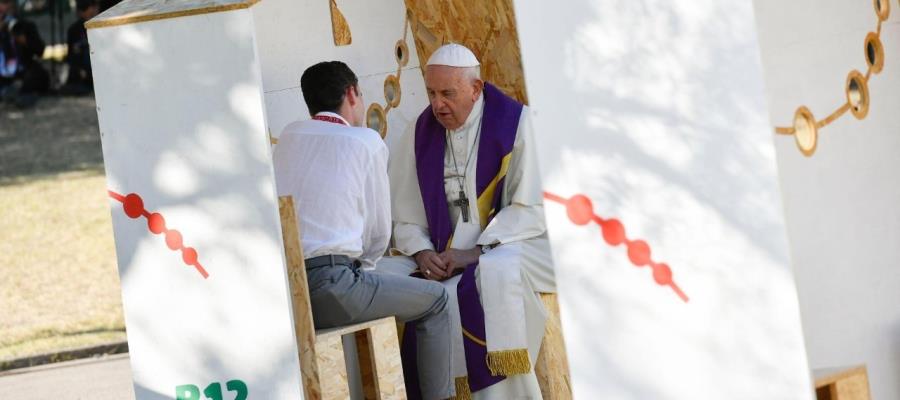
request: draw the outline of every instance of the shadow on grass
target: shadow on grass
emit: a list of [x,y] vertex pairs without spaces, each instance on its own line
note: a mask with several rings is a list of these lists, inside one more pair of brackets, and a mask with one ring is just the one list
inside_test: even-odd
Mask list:
[[73,337],[83,335],[110,333],[125,333],[125,328],[109,327],[97,327],[95,328],[84,329],[78,330],[52,329],[47,329],[39,331],[28,337],[12,343],[7,343],[4,347],[14,347],[38,340],[50,338],[60,338]]
[[34,108],[22,110],[6,105],[0,105],[0,185],[18,184],[66,172],[87,170],[99,174],[103,174],[103,163],[95,102],[93,97],[44,97]]

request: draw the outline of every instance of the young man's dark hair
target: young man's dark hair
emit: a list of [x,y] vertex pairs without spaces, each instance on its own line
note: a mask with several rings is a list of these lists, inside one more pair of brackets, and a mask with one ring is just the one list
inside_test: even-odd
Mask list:
[[314,115],[320,112],[336,112],[341,105],[347,89],[352,87],[359,96],[358,79],[351,69],[345,63],[338,61],[329,61],[316,64],[308,68],[301,77],[301,89],[310,114]]

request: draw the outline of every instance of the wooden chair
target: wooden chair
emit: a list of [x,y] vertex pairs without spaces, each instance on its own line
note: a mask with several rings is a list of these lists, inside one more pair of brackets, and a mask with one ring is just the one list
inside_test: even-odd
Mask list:
[[314,400],[349,399],[350,391],[341,337],[353,333],[356,342],[364,396],[366,400],[387,399],[406,399],[396,324],[393,317],[330,329],[315,330],[313,321],[304,260],[292,197],[280,197],[279,202],[283,239],[285,248],[295,327],[305,399]]
[[871,400],[870,396],[867,372],[865,365],[846,368],[839,368],[817,369],[812,372],[815,379],[816,395],[818,400]]
[[[405,393],[396,324],[393,317],[338,328],[316,331],[313,324],[304,261],[292,198],[280,197],[279,204],[295,321],[295,328],[300,354],[302,379],[307,400],[330,399],[349,399],[349,388],[341,338],[345,334],[355,334],[365,399],[405,399]],[[541,298],[548,312],[545,335],[534,367],[544,400],[570,400],[572,396],[568,366],[560,323],[559,308],[556,293],[542,293]]]

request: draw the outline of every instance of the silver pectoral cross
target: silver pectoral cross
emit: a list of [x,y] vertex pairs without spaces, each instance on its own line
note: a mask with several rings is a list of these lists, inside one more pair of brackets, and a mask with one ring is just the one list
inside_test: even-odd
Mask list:
[[464,222],[469,222],[469,201],[465,195],[464,191],[458,191],[458,198],[452,202],[453,205],[459,207]]

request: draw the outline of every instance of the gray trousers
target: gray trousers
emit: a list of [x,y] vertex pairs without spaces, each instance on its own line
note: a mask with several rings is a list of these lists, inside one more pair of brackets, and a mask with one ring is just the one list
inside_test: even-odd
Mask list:
[[367,271],[353,265],[335,265],[308,269],[307,274],[315,328],[327,328],[372,320],[394,315],[400,322],[415,321],[416,325],[418,357],[417,361],[420,386],[423,398],[427,400],[450,398],[453,393],[453,384],[451,376],[451,348],[449,311],[447,307],[448,295],[442,285],[433,281],[374,271]]

